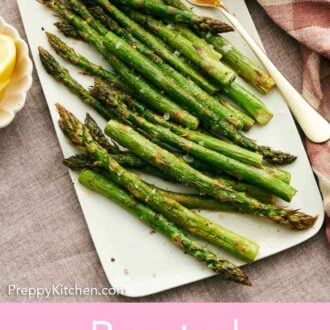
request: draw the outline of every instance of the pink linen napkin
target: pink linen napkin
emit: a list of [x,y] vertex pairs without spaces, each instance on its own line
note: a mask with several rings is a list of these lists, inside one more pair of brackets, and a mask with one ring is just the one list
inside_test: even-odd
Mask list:
[[[300,42],[301,46],[303,65],[303,88],[302,93],[306,100],[312,105],[330,122],[330,0],[258,0],[268,14],[277,24],[294,38]],[[330,141],[323,144],[314,144],[306,139],[305,143],[314,171],[318,178],[320,187],[324,200],[326,216],[326,232],[328,241],[330,242]]]

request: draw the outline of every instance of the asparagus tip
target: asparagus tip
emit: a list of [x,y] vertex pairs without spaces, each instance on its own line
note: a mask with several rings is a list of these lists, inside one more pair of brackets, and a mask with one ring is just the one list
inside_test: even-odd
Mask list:
[[56,60],[47,50],[40,46],[38,47],[40,60],[48,74],[52,75],[56,79],[60,80],[61,77],[66,75],[69,74],[68,70],[60,65]]
[[272,150],[270,147],[266,146],[262,146],[261,145],[260,150],[263,155],[265,160],[266,160],[270,163],[276,165],[285,165],[293,163],[297,158],[297,156],[291,154],[276,150]]
[[311,228],[315,223],[318,217],[319,216],[312,216],[304,213],[297,210],[292,210],[288,212],[288,216],[290,223],[291,228],[297,230],[305,230]]
[[235,268],[229,271],[229,275],[227,274],[226,278],[233,281],[243,285],[250,286],[251,288],[252,284],[252,283],[248,277],[243,270],[238,267],[235,267]]
[[94,168],[93,163],[91,160],[91,159],[88,154],[78,154],[76,155],[75,155],[63,160],[63,164],[70,169],[74,171],[80,171],[85,169]]
[[51,7],[55,5],[55,1],[53,0],[36,0],[41,4],[46,5],[50,7]]
[[200,19],[201,19],[201,23],[199,25],[202,29],[207,31],[214,32],[224,33],[234,31],[234,29],[232,26],[221,21],[209,18],[210,17],[201,16]]

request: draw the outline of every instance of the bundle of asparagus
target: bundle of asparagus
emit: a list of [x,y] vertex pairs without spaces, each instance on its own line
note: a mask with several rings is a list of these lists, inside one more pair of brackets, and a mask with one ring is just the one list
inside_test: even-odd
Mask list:
[[[65,159],[65,165],[74,170],[82,171],[79,182],[120,204],[153,228],[161,232],[186,252],[207,264],[210,268],[239,283],[249,284],[246,274],[227,261],[221,260],[209,250],[198,246],[184,231],[203,239],[249,262],[254,260],[258,252],[258,244],[211,222],[190,210],[196,208],[253,214],[295,230],[306,230],[314,224],[316,217],[275,205],[274,195],[290,202],[297,191],[290,185],[290,172],[267,164],[279,165],[293,162],[297,157],[258,144],[244,135],[239,130],[249,130],[256,122],[264,126],[273,116],[262,101],[235,81],[236,72],[265,93],[274,86],[273,80],[223,38],[213,32],[228,28],[220,22],[195,15],[178,0],[114,1],[116,5],[107,0],[42,0],[45,4],[56,12],[63,20],[55,25],[64,35],[92,44],[111,66],[115,73],[105,69],[79,54],[55,35],[47,33],[49,43],[58,55],[96,77],[94,85],[89,91],[73,79],[68,70],[58,63],[50,53],[39,47],[40,58],[46,71],[108,120],[104,131],[112,140],[108,139],[89,114],[83,124],[68,111],[58,104],[61,129],[70,141],[86,153]],[[171,192],[149,185],[127,169],[131,168],[193,187],[204,196]],[[124,152],[118,145],[129,150]],[[214,33],[203,33],[203,29]]]
[[[127,67],[121,60],[144,75],[146,79],[151,81],[170,97],[193,112],[201,121],[203,126],[224,136],[235,143],[245,148],[259,152],[263,155],[265,159],[275,164],[286,164],[295,160],[294,156],[280,151],[276,151],[266,146],[259,146],[252,140],[246,137],[236,130],[230,123],[219,116],[219,110],[215,114],[214,109],[206,107],[205,103],[198,101],[194,95],[188,94],[187,90],[183,90],[169,75],[165,75],[152,61],[141,54],[136,49],[114,34],[109,31],[104,38],[94,30],[89,24],[99,29],[100,23],[94,19],[83,20],[58,1],[51,0],[46,3],[64,18],[71,22],[80,33],[81,37],[95,45],[100,52],[105,56],[120,77],[131,87],[136,89],[135,83],[139,77],[129,76]],[[88,9],[81,4],[78,8],[83,8],[85,13]],[[143,88],[142,92],[146,92]]]
[[[156,189],[145,183],[136,175],[123,168],[112,156],[108,151],[97,143],[86,126],[83,124],[61,105],[56,105],[60,115],[59,125],[66,135],[74,144],[84,148],[91,157],[107,172],[111,179],[129,191],[136,198],[140,200],[171,220],[195,235],[200,237],[230,252],[247,260],[253,260],[258,252],[258,248],[257,244],[222,227],[211,222],[186,208],[166,194],[158,191]],[[211,269],[223,274],[225,277],[239,282],[245,284],[249,283],[247,277],[238,269],[227,262]],[[89,186],[93,186],[92,182]]]

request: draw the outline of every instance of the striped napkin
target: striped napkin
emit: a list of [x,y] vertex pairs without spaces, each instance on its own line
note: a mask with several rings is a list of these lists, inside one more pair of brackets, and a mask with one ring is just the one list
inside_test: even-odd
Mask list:
[[[294,38],[301,43],[301,47],[303,64],[303,89],[302,93],[308,102],[312,105],[330,122],[330,0],[258,0],[268,14],[273,20],[277,24]],[[324,198],[326,217],[326,231],[328,240],[330,244],[330,141],[323,144],[314,144],[307,140],[305,143],[314,171],[318,177],[320,188]]]

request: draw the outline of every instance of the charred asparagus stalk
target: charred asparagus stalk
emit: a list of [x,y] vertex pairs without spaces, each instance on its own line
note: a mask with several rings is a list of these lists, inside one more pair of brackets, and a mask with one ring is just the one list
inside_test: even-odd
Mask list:
[[[77,54],[69,47],[59,39],[55,36],[48,34],[51,45],[56,50],[58,54],[66,59],[72,63],[78,65],[87,71],[92,73],[107,81],[111,82],[114,86],[128,90],[130,88],[121,85],[119,81],[112,73],[102,69],[99,70],[99,67],[94,64],[90,65],[86,65],[86,61],[87,59],[82,56]],[[244,128],[247,130],[253,126],[254,120],[250,117],[246,115],[241,111],[232,106],[229,102],[225,101],[223,97],[218,96],[220,103],[232,113],[234,117],[239,119],[244,125]],[[62,33],[69,37],[76,38],[80,38],[79,34],[75,28],[65,23],[59,22],[56,25]],[[246,107],[256,107],[261,108],[262,106],[258,105],[258,100],[257,102],[247,94],[247,98],[246,98],[244,103]],[[98,9],[94,8],[95,14],[98,13],[99,17],[102,15],[99,11],[99,6]],[[246,90],[242,89],[240,90],[243,92]],[[234,90],[238,88],[237,87],[232,89]],[[157,97],[159,98],[159,94]]]
[[[160,178],[168,181],[172,181],[173,179],[163,175],[163,173],[156,168],[150,165],[139,158],[135,155],[129,152],[119,150],[117,145],[106,137],[100,128],[91,116],[87,112],[84,125],[85,124],[94,140],[111,154],[114,159],[125,168],[131,168],[139,170],[145,173],[153,175]],[[86,155],[78,155],[65,160],[64,159],[64,164],[70,168],[74,170],[80,170],[88,168],[97,168],[97,164],[94,160],[89,157],[86,157]],[[261,192],[256,197],[265,195],[264,198],[269,200],[269,196]],[[63,127],[63,131],[65,134],[65,130]]]
[[[177,196],[173,192],[168,192],[169,194],[173,194],[173,198],[188,208],[204,209],[213,210],[239,212],[239,210],[233,206],[228,204],[224,204],[208,196],[192,195],[190,201],[189,195],[183,194],[183,197]],[[242,192],[265,203],[274,204],[275,201],[272,195],[257,187],[247,184],[243,182],[235,181],[223,175],[214,178],[227,187],[238,192]],[[132,154],[110,154],[114,159],[125,168],[137,169],[149,174],[155,175],[168,181],[173,178],[163,175],[161,171],[155,173],[155,168],[141,161],[141,159]],[[99,164],[87,154],[78,154],[64,160],[64,164],[71,169],[75,171],[79,171],[85,169],[99,169]],[[63,131],[65,132],[65,127],[63,127]],[[197,197],[201,197],[200,201]]]
[[80,141],[81,146],[99,163],[99,165],[109,172],[111,179],[125,188],[137,198],[141,200],[151,207],[190,232],[230,252],[243,258],[250,258],[254,255],[253,260],[256,255],[258,249],[255,243],[211,222],[197,214],[187,209],[175,201],[157,193],[156,190],[145,183],[136,175],[126,170],[108,154],[108,152],[96,143],[93,139],[88,130],[81,122],[60,105],[56,105],[60,115],[60,119],[59,123],[61,128],[64,128],[71,141]]
[[137,218],[168,238],[174,244],[186,253],[192,256],[198,260],[204,263],[213,271],[222,275],[225,279],[232,280],[245,285],[251,285],[247,277],[244,272],[230,262],[221,259],[206,247],[201,247],[198,243],[194,241],[182,230],[177,227],[173,222],[169,221],[161,214],[157,213],[147,206],[135,198],[121,187],[100,174],[89,170],[87,170],[80,173],[79,178],[79,182],[88,188],[107,197],[137,217]]
[[99,79],[95,79],[94,86],[91,90],[91,94],[96,98],[103,101],[107,105],[111,106],[112,94],[119,98],[149,121],[170,129],[175,133],[208,148],[245,163],[253,165],[257,167],[262,167],[262,155],[250,151],[232,144],[203,133],[186,129],[172,123],[165,118],[158,116],[145,107],[140,103],[136,101],[122,91],[119,91],[109,87],[107,84]]
[[52,75],[56,79],[62,82],[69,90],[75,94],[78,94],[85,103],[93,107],[98,112],[106,119],[110,119],[111,115],[103,105],[97,100],[90,95],[87,90],[86,90],[75,80],[71,76],[68,70],[59,64],[46,50],[39,46],[39,51],[40,59],[46,70],[48,74]]
[[[187,208],[190,209],[209,210],[213,211],[234,212],[238,212],[234,207],[227,204],[223,204],[213,198],[208,196],[204,196],[197,194],[193,194],[179,193],[167,190],[162,189],[156,186],[150,185],[152,187],[159,193],[161,193],[165,196],[174,200],[175,200]],[[97,172],[102,174],[103,176],[108,177],[107,172],[100,170],[97,162],[91,158],[89,154],[78,154],[68,158],[64,160],[64,164],[69,168],[74,171],[80,171],[90,169]],[[117,161],[116,154],[111,156]]]
[[79,30],[78,32],[77,29],[68,23],[64,21],[59,21],[55,23],[54,22],[54,26],[67,37],[70,38],[72,38],[78,40],[83,40],[82,36],[79,34]]
[[187,184],[225,203],[229,203],[237,206],[242,212],[254,214],[271,220],[276,223],[282,224],[290,228],[298,230],[303,230],[311,227],[315,222],[317,217],[311,216],[298,211],[285,209],[277,206],[264,204],[242,193],[238,193],[226,188],[217,181],[209,177],[194,169],[172,154],[149,141],[131,128],[111,119],[108,123],[105,130],[107,134],[121,145],[127,148],[143,159],[151,163],[165,173],[175,178],[180,182]]
[[[116,154],[110,154],[119,164],[126,168],[131,168],[135,170],[143,171],[145,173],[153,175],[168,181],[172,181],[168,176],[164,176],[161,171],[147,164],[133,154],[124,154],[126,153]],[[99,166],[98,163],[87,154],[80,154],[68,158],[63,161],[64,165],[72,170],[77,171],[88,169],[98,170]],[[63,132],[65,133],[65,127],[62,128]]]

